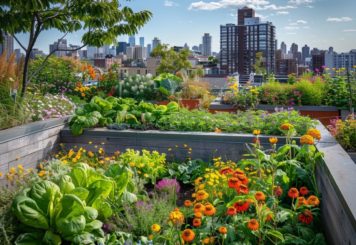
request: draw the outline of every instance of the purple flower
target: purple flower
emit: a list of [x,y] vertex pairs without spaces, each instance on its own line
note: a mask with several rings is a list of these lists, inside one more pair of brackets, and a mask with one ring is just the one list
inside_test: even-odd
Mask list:
[[165,191],[174,190],[178,193],[180,190],[180,186],[177,180],[175,179],[163,179],[156,183],[156,184],[155,188],[160,191]]

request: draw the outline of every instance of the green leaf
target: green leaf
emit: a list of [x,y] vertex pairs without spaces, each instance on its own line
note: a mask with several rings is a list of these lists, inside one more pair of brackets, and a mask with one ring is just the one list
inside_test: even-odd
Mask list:
[[36,245],[41,244],[43,237],[43,233],[39,232],[33,232],[31,233],[26,233],[20,234],[17,238],[15,242],[15,245]]
[[281,242],[285,241],[284,240],[284,237],[282,233],[276,230],[269,230],[268,232],[267,230],[267,235],[271,237],[271,240],[275,241],[275,239],[277,239]]
[[43,238],[43,241],[45,244],[58,245],[62,244],[62,241],[60,236],[56,234],[55,235],[52,231],[48,230],[45,234]]

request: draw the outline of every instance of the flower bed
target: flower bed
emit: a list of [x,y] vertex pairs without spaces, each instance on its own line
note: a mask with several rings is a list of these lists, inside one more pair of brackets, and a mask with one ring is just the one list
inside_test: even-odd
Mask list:
[[[319,193],[316,185],[315,170],[317,161],[321,156],[313,145],[314,141],[320,139],[319,131],[313,129],[301,138],[302,147],[297,145],[289,138],[296,132],[292,124],[283,124],[281,129],[287,137],[287,144],[277,148],[277,138],[270,138],[270,147],[263,149],[260,143],[260,131],[255,129],[249,157],[238,161],[225,161],[217,157],[208,162],[190,159],[190,155],[193,150],[186,144],[187,158],[182,162],[167,162],[166,155],[157,152],[126,150],[109,155],[105,153],[104,145],[94,145],[92,149],[76,148],[60,151],[53,156],[58,159],[40,164],[37,170],[27,170],[21,165],[11,169],[7,175],[8,180],[14,191],[2,193],[1,217],[7,217],[1,223],[6,229],[0,235],[6,234],[9,241],[57,244],[64,242],[79,244],[85,240],[89,243],[120,244],[125,241],[140,241],[146,244],[150,239],[156,244],[168,243],[177,244],[182,242],[191,243],[217,244],[239,242],[258,244],[292,243],[296,241],[323,244],[325,241],[319,229]],[[16,226],[19,221],[23,226]],[[189,190],[194,193],[190,197]]]

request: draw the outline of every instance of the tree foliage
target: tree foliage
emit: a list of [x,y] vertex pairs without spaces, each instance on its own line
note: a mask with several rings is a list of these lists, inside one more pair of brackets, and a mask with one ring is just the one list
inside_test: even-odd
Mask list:
[[[138,29],[144,25],[151,18],[151,13],[147,10],[135,12],[127,6],[123,6],[118,0],[98,0],[94,1],[90,0],[2,0],[0,6],[0,34],[5,32],[13,36],[25,52],[25,60],[23,78],[22,95],[24,94],[27,85],[36,73],[32,74],[28,74],[28,66],[31,52],[40,34],[46,30],[55,29],[63,33],[62,39],[69,33],[81,30],[84,30],[81,48],[87,45],[100,46],[113,43],[118,35],[126,34],[131,35],[137,33]],[[29,33],[29,40],[27,46],[20,42],[16,36],[19,33]],[[53,54],[56,51],[67,51],[56,47],[49,55]]]
[[177,71],[184,70],[191,68],[191,64],[188,59],[190,55],[190,51],[187,49],[183,49],[178,52],[176,52],[173,48],[169,48],[168,45],[164,44],[163,45],[159,45],[152,51],[151,56],[154,57],[158,57],[161,59],[160,64],[157,69],[157,73],[171,73],[175,74]]

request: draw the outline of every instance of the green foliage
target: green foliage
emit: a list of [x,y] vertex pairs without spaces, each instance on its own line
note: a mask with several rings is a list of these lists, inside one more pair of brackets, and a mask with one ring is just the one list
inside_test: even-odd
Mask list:
[[296,83],[294,85],[293,92],[298,91],[301,95],[300,99],[303,106],[304,105],[322,105],[322,101],[324,97],[325,85],[323,80],[319,78],[316,78],[314,82],[312,84],[310,81],[302,79]]
[[345,150],[350,151],[356,151],[356,119],[354,119],[351,114],[345,121],[339,120],[333,120],[331,124],[328,127],[332,134],[343,147]]
[[169,48],[167,44],[161,45],[160,44],[153,50],[152,51],[151,56],[154,57],[160,57],[161,60],[157,70],[158,73],[171,73],[175,74],[178,71],[191,68],[191,64],[188,59],[190,52],[188,49],[183,49],[178,52],[174,51],[174,49],[173,48]]
[[298,135],[303,135],[309,127],[310,128],[316,123],[309,118],[301,116],[296,111],[286,112],[279,112],[267,114],[266,112],[260,111],[249,111],[236,114],[224,113],[219,113],[213,114],[203,111],[196,111],[180,110],[179,112],[164,116],[157,123],[158,128],[162,130],[185,131],[195,131],[212,132],[219,128],[222,132],[245,133],[250,133],[255,129],[260,129],[263,134],[270,135],[281,135],[281,132],[279,128],[281,124],[288,122],[294,125]]
[[39,71],[32,81],[40,91],[45,94],[46,92],[57,93],[67,89],[74,89],[76,83],[79,79],[78,75],[81,67],[81,63],[73,58],[65,57],[50,57],[47,61],[46,65],[41,69],[39,68],[43,65],[44,57],[40,57],[33,60],[30,64],[30,73],[40,70]]
[[257,52],[256,55],[256,60],[254,65],[253,66],[255,73],[260,75],[261,73],[261,75],[266,74],[266,69],[263,64],[263,52]]
[[179,91],[182,81],[182,79],[170,73],[162,73],[154,79],[155,82],[159,92],[163,99],[169,99],[169,97],[174,95],[175,93]]
[[185,184],[190,184],[191,182],[204,174],[204,170],[211,164],[205,162],[201,160],[189,160],[189,161],[177,163],[178,162],[174,162],[170,164],[169,163],[168,173],[170,178],[176,179],[180,181]]
[[176,102],[170,102],[167,106],[163,105],[156,105],[149,103],[143,101],[139,103],[133,99],[129,98],[124,99],[122,98],[108,97],[105,99],[95,96],[90,102],[81,107],[76,110],[76,113],[69,123],[71,130],[74,135],[78,135],[82,134],[84,129],[99,126],[106,126],[114,123],[119,126],[123,124],[133,128],[144,128],[153,127],[157,121],[164,115],[175,112],[180,109]]
[[253,109],[254,108],[258,105],[259,100],[258,96],[258,92],[256,88],[251,88],[247,87],[245,88],[240,89],[236,92],[234,92],[230,91],[225,93],[223,98],[224,102],[225,103],[232,104],[239,110]]
[[[348,85],[345,77],[341,76],[338,76],[334,78],[328,78],[326,79],[325,92],[327,96],[324,97],[324,101],[323,102],[327,105],[331,105],[344,108],[348,108],[350,94],[348,89]],[[353,102],[354,106],[356,103],[356,97]]]

